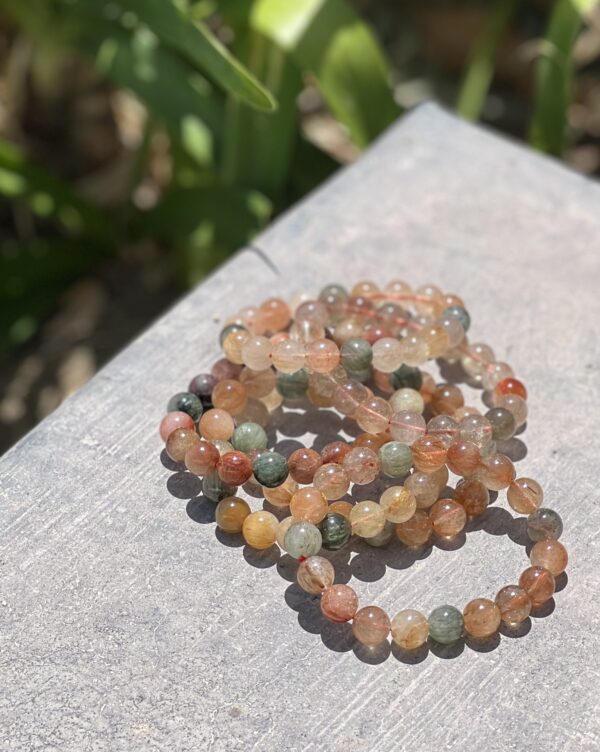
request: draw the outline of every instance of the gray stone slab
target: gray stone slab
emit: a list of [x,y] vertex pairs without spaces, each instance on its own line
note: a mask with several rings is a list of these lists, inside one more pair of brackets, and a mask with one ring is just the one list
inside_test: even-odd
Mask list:
[[[172,750],[336,750],[549,750],[577,752],[600,748],[599,702],[598,507],[595,452],[600,438],[599,254],[600,188],[555,164],[426,105],[396,124],[361,160],[283,218],[165,316],[0,460],[0,741],[7,750]],[[530,633],[517,638],[502,636],[494,650],[482,653],[469,647],[424,653],[414,665],[398,654],[369,656],[356,648],[341,629],[322,625],[315,605],[293,586],[294,568],[286,557],[257,553],[218,541],[209,504],[201,499],[197,482],[162,465],[156,427],[169,396],[217,358],[216,335],[232,308],[257,302],[275,291],[287,296],[305,288],[315,291],[327,281],[372,278],[382,283],[395,275],[418,284],[429,280],[463,295],[474,318],[472,339],[483,339],[513,365],[530,389],[530,418],[518,452],[518,473],[541,480],[548,504],[562,513],[571,559],[568,584],[556,596],[555,612],[532,620]],[[502,493],[481,529],[469,533],[464,545],[413,561],[398,549],[360,552],[337,561],[341,576],[351,577],[363,604],[371,600],[393,612],[408,605],[428,611],[443,601],[461,605],[474,596],[492,596],[501,585],[515,580],[527,561],[517,526],[510,521]],[[281,427],[280,440],[314,440],[317,429],[336,434],[345,428],[334,416],[298,416]]]

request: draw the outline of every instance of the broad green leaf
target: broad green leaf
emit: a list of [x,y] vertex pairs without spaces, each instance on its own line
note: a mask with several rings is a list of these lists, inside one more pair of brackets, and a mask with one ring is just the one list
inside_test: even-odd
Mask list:
[[517,0],[496,0],[495,7],[492,11],[480,37],[474,46],[460,91],[456,107],[458,114],[469,120],[477,120],[481,113],[493,76],[496,50],[516,9]]

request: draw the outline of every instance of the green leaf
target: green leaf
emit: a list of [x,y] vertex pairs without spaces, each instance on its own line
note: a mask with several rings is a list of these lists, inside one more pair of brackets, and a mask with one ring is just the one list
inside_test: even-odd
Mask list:
[[496,50],[516,9],[517,0],[496,0],[496,3],[483,30],[472,51],[465,76],[461,87],[456,107],[458,114],[469,120],[477,120],[481,113],[493,76]]

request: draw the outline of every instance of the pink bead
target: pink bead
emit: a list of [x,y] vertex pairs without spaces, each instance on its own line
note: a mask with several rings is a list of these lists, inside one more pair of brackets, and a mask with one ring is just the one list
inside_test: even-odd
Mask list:
[[164,416],[160,424],[159,431],[162,440],[166,443],[169,436],[176,428],[185,428],[194,429],[194,422],[191,416],[186,413],[179,411],[173,411]]

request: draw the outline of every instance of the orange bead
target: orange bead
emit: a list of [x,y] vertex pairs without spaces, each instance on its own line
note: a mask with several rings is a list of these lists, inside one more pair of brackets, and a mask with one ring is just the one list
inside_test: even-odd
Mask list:
[[178,428],[171,432],[167,440],[165,448],[168,455],[174,462],[183,462],[187,451],[192,447],[200,443],[201,439],[194,429],[188,428]]
[[250,547],[260,550],[267,549],[275,543],[277,536],[279,521],[272,513],[264,510],[260,510],[250,514],[244,519],[242,530],[244,538]]
[[456,410],[464,405],[464,398],[460,388],[453,384],[448,384],[444,383],[437,386],[432,396],[431,400],[430,407],[434,415],[443,414],[452,416]]
[[216,409],[221,409],[233,416],[241,412],[246,405],[247,399],[247,393],[244,385],[238,381],[228,379],[218,382],[212,391],[212,403]]
[[425,435],[413,443],[412,448],[413,462],[416,469],[421,472],[430,473],[437,471],[445,465],[447,452],[447,447],[442,438],[435,436]]
[[528,595],[522,587],[515,585],[508,585],[500,590],[497,595],[495,600],[496,604],[500,610],[502,621],[510,627],[515,627],[527,619],[530,613],[532,604]]
[[533,547],[530,553],[530,560],[532,565],[545,568],[555,577],[561,574],[566,569],[568,562],[568,555],[564,546],[557,540],[550,539],[537,542]]
[[505,395],[511,394],[516,395],[525,400],[527,399],[527,390],[523,383],[517,379],[512,377],[508,377],[499,382],[494,389],[494,397],[497,399]]
[[298,489],[298,484],[289,476],[284,483],[279,486],[272,488],[263,487],[263,494],[265,499],[274,506],[281,507],[289,506],[292,496]]
[[260,305],[259,312],[265,331],[277,332],[286,328],[290,321],[291,313],[288,305],[282,300],[278,298],[269,298]]
[[245,519],[250,515],[251,511],[247,502],[237,497],[228,497],[218,502],[215,512],[216,525],[225,532],[232,534],[241,533]]
[[332,340],[326,339],[318,339],[307,344],[306,353],[306,361],[308,368],[318,373],[329,373],[335,369],[339,364],[340,360],[340,352],[338,347]]
[[344,501],[336,501],[329,505],[328,509],[328,513],[335,513],[340,514],[348,519],[352,510],[353,506],[350,502]]
[[227,411],[219,409],[210,409],[203,414],[200,420],[199,427],[200,432],[204,438],[210,441],[217,440],[228,441],[233,434],[235,427],[234,421],[231,416]]
[[493,635],[499,628],[501,621],[501,613],[499,608],[495,602],[488,599],[482,598],[477,598],[468,603],[463,611],[464,627],[468,634],[477,639],[484,639]]
[[396,524],[395,529],[396,535],[401,542],[410,547],[419,547],[425,545],[431,537],[433,526],[428,514],[423,510],[417,509],[411,518],[405,522]]
[[547,569],[537,566],[532,566],[523,571],[520,577],[519,584],[527,593],[533,606],[539,606],[543,604],[553,596],[555,589],[555,580],[553,575]]
[[453,497],[454,500],[461,504],[464,508],[468,516],[476,516],[480,515],[486,510],[489,503],[489,492],[485,485],[480,481],[475,479],[464,479],[457,484]]
[[328,511],[328,503],[326,498],[318,489],[308,486],[297,491],[292,497],[290,504],[290,512],[293,518],[297,521],[307,521],[317,525],[325,517]]
[[375,647],[387,639],[391,629],[391,622],[384,610],[376,606],[368,606],[357,611],[353,619],[352,630],[354,635],[359,642],[369,647]]
[[475,475],[489,490],[498,491],[509,487],[516,475],[514,465],[510,459],[503,454],[497,453],[480,465],[477,469]]
[[346,622],[352,619],[356,613],[358,608],[358,598],[354,590],[347,585],[339,584],[334,584],[323,591],[320,604],[323,615],[329,620],[335,623],[341,623]]
[[288,460],[289,471],[292,478],[297,482],[301,484],[308,484],[312,483],[315,473],[322,464],[322,459],[320,454],[313,449],[309,448],[301,448],[294,451],[290,456]]
[[217,471],[220,478],[224,483],[233,486],[239,486],[243,485],[249,480],[252,475],[252,464],[247,455],[239,451],[232,451],[226,453],[220,457],[217,467]]
[[507,490],[507,500],[510,506],[518,513],[528,515],[534,512],[541,506],[543,499],[543,491],[540,485],[536,481],[529,478],[518,478],[511,483]]
[[215,470],[220,458],[219,450],[209,442],[200,440],[198,443],[194,443],[186,452],[184,459],[187,469],[192,473],[199,476],[204,476],[209,474]]
[[160,436],[165,443],[172,432],[177,429],[194,429],[194,421],[192,417],[186,413],[179,411],[171,411],[162,420],[159,428]]
[[459,440],[451,444],[448,449],[446,460],[449,470],[458,475],[465,477],[472,475],[480,465],[481,459],[480,449],[474,443],[467,441]]
[[429,516],[431,520],[434,532],[438,535],[446,538],[453,537],[462,531],[467,521],[467,516],[464,507],[459,503],[451,499],[439,499],[431,508],[429,512]]

